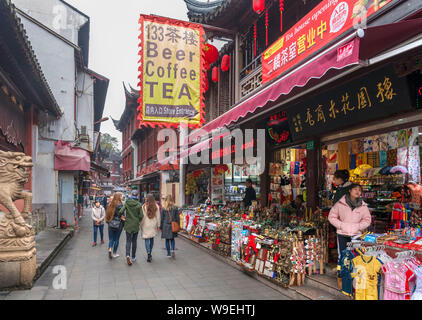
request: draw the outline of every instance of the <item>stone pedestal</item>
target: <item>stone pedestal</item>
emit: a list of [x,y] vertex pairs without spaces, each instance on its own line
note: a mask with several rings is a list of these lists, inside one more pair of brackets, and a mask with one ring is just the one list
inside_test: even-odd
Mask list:
[[3,212],[0,212],[0,289],[22,287],[28,287],[32,285],[32,282],[36,272],[36,251],[34,230],[29,226],[25,227],[16,224],[11,216]]

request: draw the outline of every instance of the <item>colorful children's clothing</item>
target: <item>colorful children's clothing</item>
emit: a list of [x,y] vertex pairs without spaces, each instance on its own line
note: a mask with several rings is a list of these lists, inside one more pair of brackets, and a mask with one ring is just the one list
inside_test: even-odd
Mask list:
[[385,280],[384,296],[384,300],[409,300],[410,298],[409,282],[414,278],[414,274],[406,265],[402,264],[393,261],[387,263],[383,265],[382,270],[384,272]]
[[337,268],[338,272],[338,276],[342,279],[342,291],[345,295],[352,296],[353,292],[353,281],[352,276],[353,266],[352,261],[356,256],[356,254],[351,250],[347,250],[347,249],[342,251],[338,264]]
[[355,300],[378,300],[378,288],[379,276],[382,266],[381,262],[373,256],[360,255],[353,259],[354,272],[352,276],[355,280]]

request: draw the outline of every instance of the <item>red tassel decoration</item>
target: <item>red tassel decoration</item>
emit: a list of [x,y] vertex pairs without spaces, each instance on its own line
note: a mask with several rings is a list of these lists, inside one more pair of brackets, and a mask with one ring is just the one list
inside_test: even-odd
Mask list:
[[283,30],[283,18],[284,4],[284,0],[280,0],[280,29],[282,33]]
[[265,20],[266,34],[266,48],[268,45],[268,28],[269,20],[268,7],[266,10]]
[[257,24],[255,21],[254,26],[254,55],[256,58],[257,48]]

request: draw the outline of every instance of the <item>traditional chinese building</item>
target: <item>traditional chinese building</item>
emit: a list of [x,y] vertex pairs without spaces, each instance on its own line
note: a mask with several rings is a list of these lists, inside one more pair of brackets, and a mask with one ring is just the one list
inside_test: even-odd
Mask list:
[[[24,28],[39,63],[36,68],[41,68],[52,94],[60,107],[60,117],[53,113],[39,112],[37,120],[28,131],[34,135],[33,152],[33,209],[45,212],[47,226],[57,226],[63,217],[69,225],[74,225],[78,220],[75,214],[75,206],[82,203],[82,194],[88,192],[89,178],[88,174],[91,170],[91,161],[93,157],[100,128],[109,81],[107,78],[89,69],[90,18],[63,0],[51,0],[39,2],[23,0],[14,0],[14,12]],[[43,103],[45,111],[49,104]],[[39,95],[44,91],[38,90]],[[42,188],[34,188],[42,185]]]
[[157,201],[161,202],[161,196],[168,194],[172,194],[177,203],[179,203],[178,197],[179,187],[178,179],[174,179],[179,168],[177,164],[174,165],[168,164],[161,166],[157,166],[158,154],[158,149],[161,143],[157,142],[158,127],[154,128],[147,127],[139,128],[139,120],[137,120],[137,110],[139,94],[138,91],[129,86],[129,89],[123,84],[126,101],[126,105],[120,120],[114,122],[116,129],[122,132],[122,182],[128,187],[139,191],[140,200],[143,200],[148,193],[153,193]]
[[[321,1],[274,0],[266,1],[260,13],[255,12],[251,2],[247,4],[243,1],[213,1],[205,3],[193,0],[185,0],[190,21],[206,25],[208,39],[222,40],[227,43],[220,50],[219,60],[209,67],[209,89],[206,93],[206,123],[201,129],[209,132],[222,129],[266,129],[265,173],[260,176],[252,176],[263,206],[275,201],[293,200],[298,195],[303,196],[308,206],[314,209],[322,204],[318,195],[327,183],[326,169],[327,145],[331,142],[346,140],[346,137],[367,136],[369,132],[382,133],[393,128],[407,128],[412,125],[419,125],[417,89],[420,70],[417,62],[420,56],[419,32],[416,26],[420,24],[422,4],[412,1],[368,1],[366,5],[353,1],[339,3],[327,0]],[[286,171],[289,188],[274,183],[270,170],[273,163],[293,164],[291,170]],[[247,164],[232,169],[232,185],[239,185],[249,174],[245,171]],[[229,55],[231,64],[227,72],[221,71],[223,55]],[[213,67],[219,67],[219,78],[217,82],[212,81],[211,72]],[[349,169],[348,162],[342,159],[336,167]],[[210,147],[209,141],[202,141],[201,149]],[[236,170],[243,170],[245,174],[236,174]],[[393,88],[396,82],[397,94]]]
[[[10,2],[1,0],[0,5],[0,113],[0,151],[22,152],[34,158],[36,154],[37,137],[32,127],[38,124],[40,114],[48,114],[55,119],[62,117],[62,112],[49,86],[23,26],[17,14],[16,9]],[[32,190],[32,183],[33,177],[31,173],[29,182],[24,186],[28,190]],[[21,210],[24,202],[16,204]]]

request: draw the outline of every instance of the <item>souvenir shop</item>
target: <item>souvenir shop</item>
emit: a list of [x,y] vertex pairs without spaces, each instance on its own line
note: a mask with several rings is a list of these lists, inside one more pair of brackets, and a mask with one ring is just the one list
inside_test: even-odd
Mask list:
[[[211,199],[197,207],[186,208],[181,214],[181,228],[187,237],[233,260],[248,272],[256,273],[282,286],[289,287],[303,285],[306,277],[326,273],[337,265],[340,291],[357,300],[382,299],[420,299],[421,283],[419,264],[422,259],[421,222],[420,206],[422,199],[421,173],[422,113],[418,108],[406,77],[399,78],[392,66],[387,65],[372,71],[368,76],[353,79],[345,85],[312,97],[312,103],[306,101],[270,118],[267,127],[267,146],[271,145],[268,174],[267,207],[255,202],[247,212],[235,202],[226,201],[217,205]],[[333,183],[333,173],[339,169],[349,170],[350,181],[362,185],[364,201],[368,203],[373,220],[369,229],[358,239],[349,244],[347,249],[338,256],[335,229],[326,221],[336,189]],[[319,210],[313,210],[306,203],[310,196],[309,167],[317,153],[318,180],[319,190],[316,190]],[[221,169],[225,179],[238,176],[231,167]],[[299,211],[295,199],[299,196],[305,201]],[[391,280],[399,273],[403,276],[399,284]]]
[[[422,196],[421,177],[422,116],[416,91],[413,86],[419,76],[398,77],[395,71],[387,66],[374,71],[367,79],[357,79],[338,91],[338,101],[344,102],[346,90],[357,92],[355,100],[349,92],[348,104],[342,106],[344,113],[350,113],[350,121],[354,123],[352,113],[358,111],[360,125],[341,132],[335,132],[321,137],[321,181],[320,202],[323,212],[328,215],[336,188],[333,182],[333,175],[336,170],[348,170],[350,176],[349,181],[361,185],[363,190],[362,198],[367,204],[372,216],[372,223],[365,234],[349,243],[347,249],[337,255],[335,230],[331,225],[329,231],[329,261],[338,261],[338,269],[339,286],[343,293],[357,300],[420,300],[422,296],[422,268],[421,213],[420,208]],[[379,114],[371,116],[368,112],[374,112],[378,109]],[[324,96],[320,96],[317,101],[324,101]],[[370,88],[376,88],[372,93]]]

